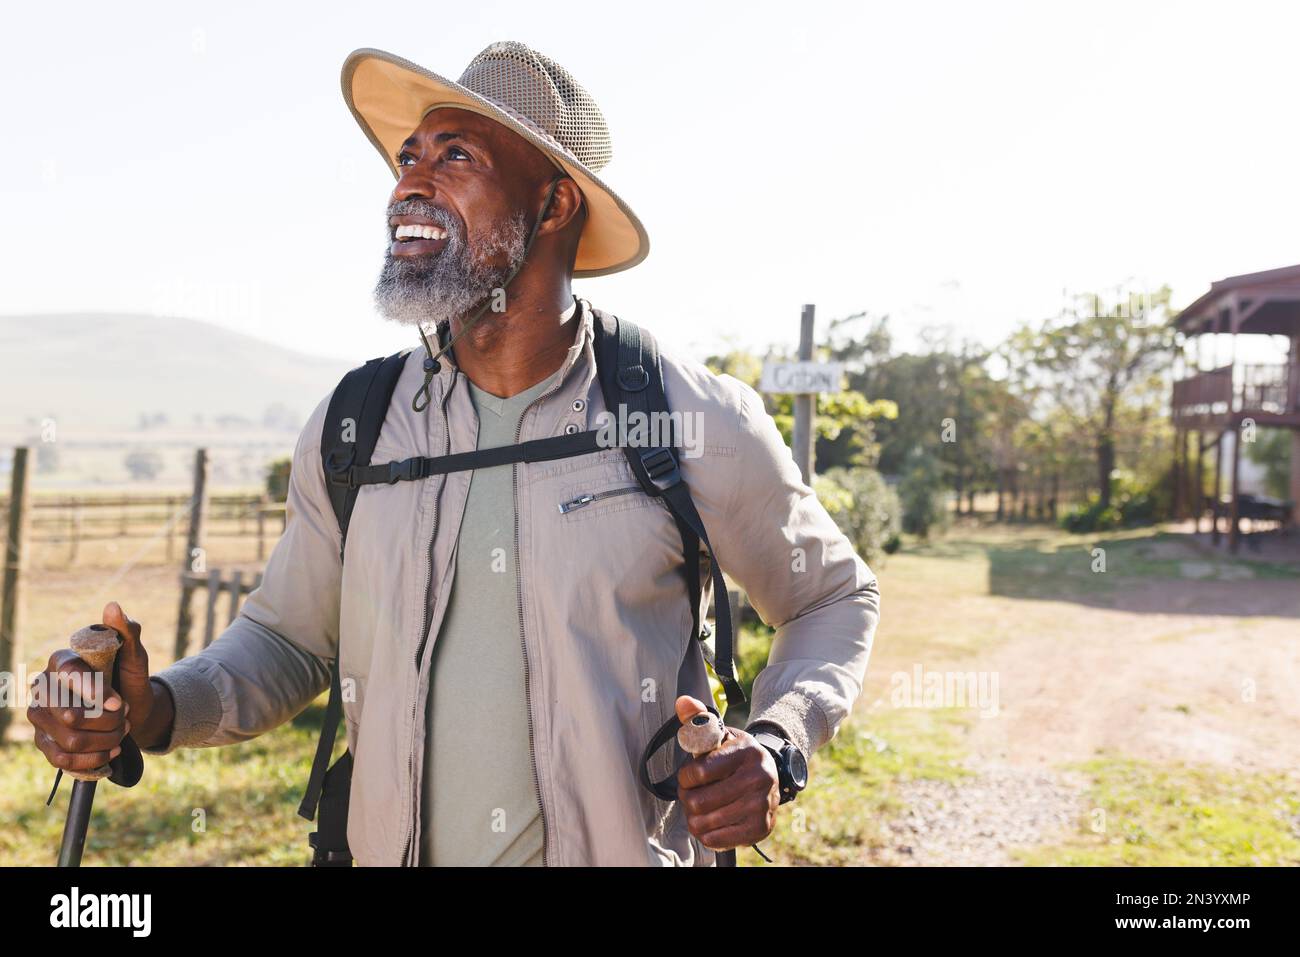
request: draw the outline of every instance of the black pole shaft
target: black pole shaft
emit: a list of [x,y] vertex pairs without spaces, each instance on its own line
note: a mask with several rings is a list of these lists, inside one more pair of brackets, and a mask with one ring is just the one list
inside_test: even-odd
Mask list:
[[73,786],[58,859],[58,867],[79,867],[81,860],[90,819],[97,781],[89,781],[75,780]]

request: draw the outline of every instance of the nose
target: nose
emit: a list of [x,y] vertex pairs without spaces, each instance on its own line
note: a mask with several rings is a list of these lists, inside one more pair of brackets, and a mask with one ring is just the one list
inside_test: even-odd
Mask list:
[[399,167],[399,176],[391,196],[393,202],[411,199],[433,200],[437,192],[431,175],[431,167],[418,161],[408,166]]

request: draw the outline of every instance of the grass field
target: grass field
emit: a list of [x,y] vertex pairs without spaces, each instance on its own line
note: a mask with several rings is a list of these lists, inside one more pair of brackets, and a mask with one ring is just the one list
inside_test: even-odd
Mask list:
[[[780,864],[1300,864],[1300,667],[1300,565],[1212,555],[1179,536],[1143,531],[1092,539],[1037,526],[994,527],[971,524],[929,544],[912,542],[881,566],[883,616],[867,685],[854,715],[812,760],[812,789],[786,809],[764,849]],[[292,724],[239,747],[189,752],[149,760],[145,781],[130,793],[111,788],[96,809],[86,863],[297,865],[306,860],[309,825],[295,815],[321,715],[319,702]],[[25,661],[33,668],[94,610],[115,599],[145,626],[144,638],[157,667],[169,661],[176,614],[176,575],[170,567],[134,566],[124,573],[106,568],[44,573],[31,584]],[[68,784],[52,809],[43,805],[53,773],[28,741],[15,739],[0,750],[0,864],[49,864],[57,848]],[[899,701],[899,683],[919,669],[927,673],[976,675],[996,681],[996,709],[984,702]],[[770,630],[760,627],[743,635],[741,668],[751,679],[765,657]],[[21,738],[28,729],[20,715],[9,737]],[[740,851],[741,864],[758,863],[752,851]]]

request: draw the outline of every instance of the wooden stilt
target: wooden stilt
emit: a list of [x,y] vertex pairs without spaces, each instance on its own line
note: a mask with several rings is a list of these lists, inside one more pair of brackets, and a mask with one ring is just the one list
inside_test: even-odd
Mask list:
[[1229,514],[1229,552],[1237,553],[1240,542],[1239,483],[1240,476],[1241,440],[1240,422],[1233,429],[1233,444],[1231,470],[1231,500]]

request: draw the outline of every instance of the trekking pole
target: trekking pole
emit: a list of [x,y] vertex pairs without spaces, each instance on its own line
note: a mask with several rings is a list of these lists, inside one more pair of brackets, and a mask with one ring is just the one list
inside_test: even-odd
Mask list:
[[[108,764],[88,771],[69,771],[75,779],[66,819],[57,863],[58,867],[79,867],[82,857],[98,780],[107,778],[124,787],[130,787],[139,781],[143,768],[142,756],[135,742],[127,734],[121,742],[121,753]],[[102,624],[94,624],[81,629],[70,638],[69,647],[100,676],[106,691],[114,682],[116,655],[123,641],[116,631]],[[47,805],[52,801],[63,774],[59,769]]]
[[[725,725],[719,716],[710,712],[702,712],[683,723],[677,734],[678,743],[683,750],[696,758],[712,752],[720,746],[725,736]],[[735,849],[715,852],[718,867],[736,867]]]

